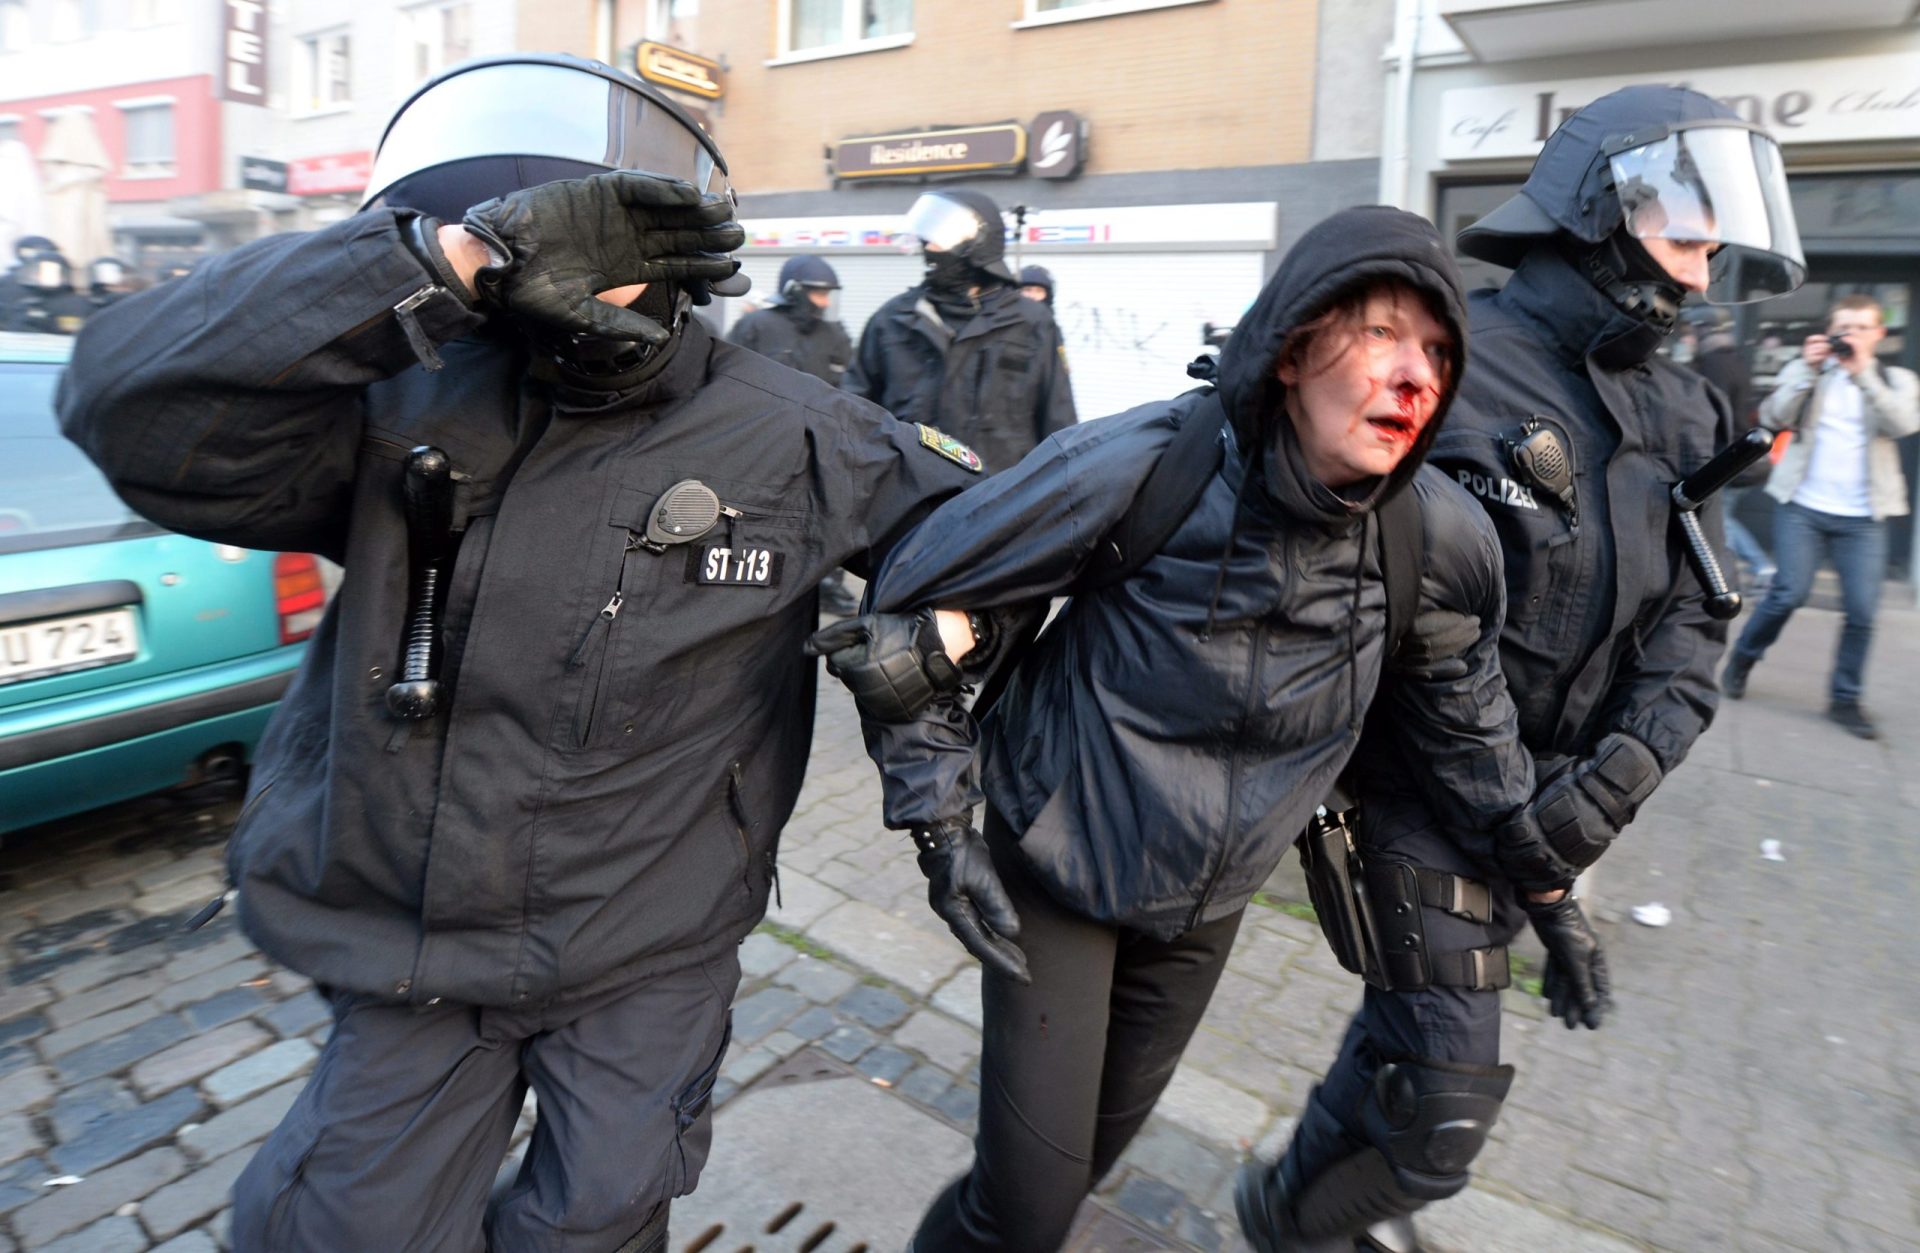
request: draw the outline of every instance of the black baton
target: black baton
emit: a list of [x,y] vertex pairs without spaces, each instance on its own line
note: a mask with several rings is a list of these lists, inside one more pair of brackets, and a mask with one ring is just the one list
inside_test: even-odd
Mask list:
[[409,565],[409,605],[402,643],[401,677],[386,692],[386,706],[394,716],[404,719],[431,718],[440,708],[441,688],[438,675],[440,657],[439,614],[446,560],[453,548],[452,526],[454,491],[450,460],[442,450],[429,445],[414,448],[405,462],[403,478],[403,505],[407,528]]
[[1740,595],[1732,590],[1700,524],[1697,513],[1706,499],[1771,450],[1773,436],[1765,429],[1753,428],[1714,456],[1708,463],[1673,486],[1671,494],[1688,561],[1706,593],[1706,613],[1718,620],[1729,620],[1738,615],[1742,603]]

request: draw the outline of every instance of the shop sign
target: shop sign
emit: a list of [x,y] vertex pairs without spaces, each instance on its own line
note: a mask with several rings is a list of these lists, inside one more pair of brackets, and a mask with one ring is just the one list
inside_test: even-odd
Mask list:
[[255,157],[241,157],[240,162],[240,185],[245,189],[277,193],[287,193],[289,185],[289,165],[285,162]]
[[1620,87],[1653,82],[1687,87],[1719,99],[1748,121],[1766,127],[1782,145],[1920,139],[1920,58],[1913,54],[1823,59],[1656,74],[1637,74],[1456,89],[1442,94],[1438,141],[1439,158],[1452,161],[1534,156],[1561,121],[1575,110]]
[[[1163,247],[1263,250],[1276,246],[1277,214],[1274,202],[1232,203],[1042,210],[1028,214],[1021,243],[1050,251],[1139,250]],[[749,249],[808,250],[821,249],[899,251],[904,242],[900,215],[847,215],[806,218],[755,219],[744,222]],[[1010,247],[1015,233],[1010,227],[1007,234]]]
[[636,66],[639,76],[646,81],[709,99],[719,99],[723,93],[722,67],[718,61],[652,41],[642,41],[636,49]]
[[267,63],[268,13],[264,0],[222,0],[219,96],[226,101],[266,107],[268,86]]
[[1028,172],[1036,178],[1049,179],[1067,179],[1078,173],[1084,162],[1086,124],[1073,112],[1053,111],[1036,116],[1029,129],[1033,144],[1028,161]]
[[857,180],[967,172],[1017,172],[1027,156],[1027,130],[1016,122],[973,127],[854,137],[842,140],[832,148],[831,169],[835,179]]
[[289,163],[287,191],[295,195],[317,195],[361,192],[365,189],[372,172],[373,153],[361,151],[295,159]]

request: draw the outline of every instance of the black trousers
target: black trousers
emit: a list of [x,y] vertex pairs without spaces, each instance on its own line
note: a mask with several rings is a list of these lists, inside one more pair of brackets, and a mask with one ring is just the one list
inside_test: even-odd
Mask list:
[[[692,1191],[706,1160],[711,1134],[710,1093],[727,1044],[730,1007],[740,976],[737,953],[730,949],[707,962],[594,996],[523,1011],[452,1005],[417,1007],[336,994],[335,1027],[306,1087],[235,1183],[232,1233],[234,1253],[345,1253],[364,1250],[453,1253],[539,1249],[556,1253],[611,1253],[642,1229],[672,1197]],[[519,1176],[490,1214],[489,1195],[529,1085],[538,1097],[538,1120]]]
[[1050,1253],[1064,1242],[1079,1205],[1136,1134],[1165,1088],[1214,991],[1240,924],[1239,912],[1165,942],[1083,917],[1060,905],[1026,871],[1006,823],[989,809],[985,829],[997,869],[1022,920],[1020,938],[1034,982],[1026,988],[987,972],[983,984],[984,1031],[979,1122],[974,1166],[933,1201],[913,1241],[915,1253],[1019,1250]]

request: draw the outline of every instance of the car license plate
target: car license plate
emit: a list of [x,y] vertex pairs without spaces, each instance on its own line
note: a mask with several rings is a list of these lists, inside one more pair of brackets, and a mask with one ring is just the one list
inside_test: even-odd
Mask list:
[[126,608],[17,625],[0,626],[0,685],[133,660],[138,650],[133,610]]

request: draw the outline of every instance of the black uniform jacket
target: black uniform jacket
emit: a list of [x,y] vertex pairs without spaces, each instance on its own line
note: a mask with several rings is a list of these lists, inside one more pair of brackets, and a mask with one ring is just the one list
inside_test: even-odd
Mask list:
[[1049,312],[1011,288],[999,288],[981,295],[981,311],[957,327],[948,325],[927,299],[925,287],[914,287],[888,301],[873,314],[863,331],[858,353],[842,384],[848,390],[881,405],[903,421],[929,424],[972,446],[992,472],[1009,468],[1049,434],[1073,425],[1076,416],[1060,333]]
[[[1295,257],[1257,301],[1221,357],[1221,397],[1233,419],[1224,463],[1191,514],[1158,553],[1125,582],[1074,597],[1027,656],[984,727],[984,794],[1022,836],[1019,849],[1057,899],[1087,916],[1169,937],[1244,907],[1330,789],[1356,743],[1383,668],[1385,600],[1371,505],[1394,487],[1418,492],[1425,518],[1421,607],[1395,666],[1389,721],[1421,763],[1419,778],[1443,813],[1477,829],[1490,829],[1526,801],[1534,783],[1497,665],[1502,589],[1496,540],[1484,516],[1457,485],[1408,456],[1391,480],[1357,502],[1332,493],[1302,470],[1290,421],[1273,423],[1274,437],[1250,445],[1251,414],[1287,328],[1314,312],[1340,280],[1370,274],[1432,279],[1417,256],[1403,256],[1384,238],[1370,263],[1329,274],[1318,256]],[[970,608],[1029,602],[1070,588],[1199,397],[1195,393],[1078,426],[1051,438],[1018,466],[949,501],[892,553],[874,588],[882,610],[929,604]],[[967,714],[948,706],[904,727],[868,726],[870,750],[884,770],[888,824],[902,827],[957,813],[979,797],[972,770],[977,734]]]
[[[368,211],[320,232],[263,238],[100,312],[78,342],[62,393],[63,421],[137,510],[185,533],[256,548],[313,550],[343,562],[347,575],[259,749],[251,796],[228,852],[245,928],[271,956],[329,985],[400,998],[522,1006],[692,962],[740,939],[763,914],[779,831],[790,813],[808,755],[817,669],[799,651],[815,623],[815,584],[832,567],[866,560],[973,476],[876,408],[686,327],[666,368],[624,396],[575,394],[531,378],[517,336],[488,332],[461,301],[436,287],[416,312],[446,362],[438,374],[420,369],[392,310],[431,284],[400,238],[393,212]],[[462,475],[458,512],[466,524],[445,613],[451,712],[418,724],[390,718],[383,703],[397,663],[409,581],[400,469],[409,448],[429,442],[445,449]],[[633,545],[661,493],[695,477],[741,514],[700,542],[655,553]]]
[[[1582,756],[1608,731],[1626,731],[1648,745],[1666,772],[1677,766],[1715,713],[1719,695],[1713,672],[1728,629],[1705,614],[1703,592],[1683,557],[1669,493],[1672,485],[1733,439],[1736,427],[1724,396],[1699,374],[1652,355],[1659,337],[1642,333],[1554,251],[1538,249],[1500,292],[1478,291],[1469,299],[1474,358],[1447,426],[1430,460],[1476,496],[1501,537],[1508,591],[1502,658],[1526,745],[1539,757]],[[1558,433],[1574,461],[1575,513],[1516,479],[1505,444],[1535,419]],[[1713,498],[1702,519],[1719,545],[1721,503]]]
[[836,388],[841,384],[853,355],[852,343],[840,322],[825,318],[802,296],[746,315],[735,324],[729,337],[734,344],[753,350],[785,366],[806,373]]

